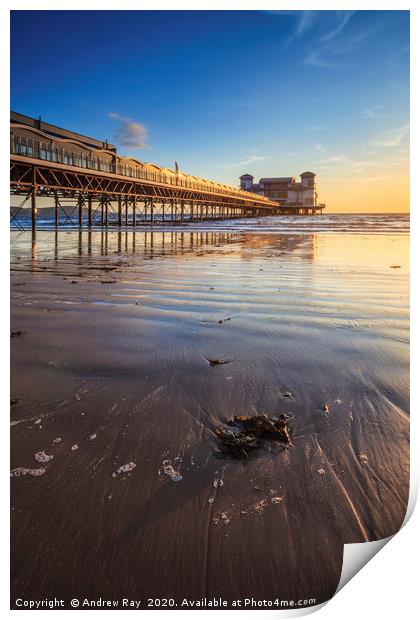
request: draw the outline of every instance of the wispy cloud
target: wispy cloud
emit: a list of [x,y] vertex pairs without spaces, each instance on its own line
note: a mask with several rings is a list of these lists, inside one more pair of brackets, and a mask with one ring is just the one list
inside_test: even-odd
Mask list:
[[381,158],[377,157],[366,160],[367,159],[355,159],[342,154],[335,154],[327,158],[316,161],[312,163],[322,170],[348,170],[352,173],[356,173],[361,174],[367,170],[377,167],[383,168],[386,167],[399,166],[407,164],[408,160],[408,156],[397,156]]
[[319,168],[324,169],[336,169],[344,166],[348,169],[352,169],[353,171],[358,173],[363,172],[364,169],[373,167],[379,164],[379,162],[372,160],[362,160],[354,159],[350,158],[345,155],[341,154],[336,154],[324,159],[314,162]]
[[320,37],[320,41],[328,41],[336,37],[345,27],[351,18],[355,13],[355,11],[335,11],[333,16],[332,23],[327,32]]
[[339,154],[334,154],[336,155],[332,155],[327,158],[320,160],[316,161],[315,163],[319,164],[342,163],[349,163],[350,161],[345,155]]
[[296,28],[293,34],[292,33],[292,38],[299,37],[303,36],[306,33],[314,26],[318,19],[318,15],[317,11],[309,10],[297,12],[299,16],[297,21]]
[[242,161],[230,164],[227,164],[222,167],[227,168],[231,168],[243,166],[251,164],[256,162],[265,160],[270,158],[264,156],[254,155],[250,155],[248,158]]
[[142,123],[136,122],[129,118],[125,117],[113,112],[108,115],[113,119],[121,122],[120,123],[114,136],[114,140],[120,145],[135,148],[142,148],[147,147],[146,141],[148,132],[146,127]]
[[342,36],[349,22],[357,12],[353,10],[324,11],[308,10],[304,11],[294,10],[287,11],[270,11],[270,13],[286,16],[293,16],[295,20],[295,28],[284,44],[288,45],[298,39],[306,37],[311,41],[310,47],[306,52],[303,63],[311,66],[323,68],[340,68],[349,66],[342,58],[336,57],[352,53],[371,33],[372,29],[366,29]]
[[409,126],[408,124],[396,129],[387,131],[383,134],[382,138],[375,140],[371,142],[372,145],[377,147],[390,148],[398,146],[402,143],[405,138],[409,133]]
[[273,15],[287,16],[291,16],[295,18],[295,27],[292,33],[286,41],[286,45],[290,44],[293,40],[302,36],[310,30],[315,24],[318,19],[318,12],[313,10],[270,10],[266,12]]
[[371,33],[371,29],[366,29],[350,34],[346,32],[346,28],[356,11],[321,11],[318,18],[312,22],[316,25],[316,35],[312,39],[311,46],[307,52],[303,62],[308,65],[323,68],[342,68],[350,66],[348,58]]
[[363,111],[363,115],[367,117],[372,119],[381,118],[386,118],[389,116],[380,112],[382,108],[382,106],[378,105],[376,105]]
[[317,151],[324,152],[326,150],[324,146],[320,143],[318,142],[313,145],[313,146]]
[[341,36],[338,36],[349,20],[351,16],[346,20],[341,22],[342,26],[334,32],[330,32],[330,36],[326,39],[322,37],[318,40],[315,50],[309,52],[304,62],[319,67],[335,67],[342,68],[351,66],[349,59],[354,52],[361,46],[362,42],[370,36],[373,31],[372,28],[361,30],[350,35],[345,33]]
[[[356,11],[325,11],[305,10],[301,11],[288,12],[296,15],[296,27],[288,41],[289,42],[296,38],[300,38],[316,27],[320,32],[319,41],[325,42],[335,38],[344,28]],[[277,12],[283,14],[285,12]]]

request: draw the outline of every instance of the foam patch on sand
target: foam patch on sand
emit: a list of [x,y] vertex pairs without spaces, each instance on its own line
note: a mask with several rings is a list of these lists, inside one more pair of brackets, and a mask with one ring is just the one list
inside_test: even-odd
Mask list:
[[11,478],[12,477],[19,477],[28,475],[33,476],[35,477],[40,476],[46,473],[46,469],[44,468],[38,468],[32,469],[28,468],[18,467],[19,468],[12,469],[10,473]]

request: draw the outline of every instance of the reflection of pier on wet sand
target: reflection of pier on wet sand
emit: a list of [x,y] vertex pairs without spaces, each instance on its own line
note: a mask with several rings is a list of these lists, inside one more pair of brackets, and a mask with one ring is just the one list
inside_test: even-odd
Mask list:
[[[254,251],[273,247],[273,237],[265,235],[249,235],[235,232],[213,231],[196,231],[192,230],[180,231],[135,231],[127,229],[110,231],[106,230],[94,231],[80,229],[76,231],[39,231],[31,236],[31,255],[35,261],[39,252],[42,260],[50,258],[57,260],[69,254],[80,257],[94,254],[102,256],[121,254],[134,254],[143,255],[148,258],[173,255],[202,249],[212,253],[226,253],[230,246],[236,246],[240,255],[245,258],[247,250]],[[315,234],[288,234],[290,235],[277,237],[276,251],[290,252],[303,245],[311,255],[305,254],[308,259],[313,255]],[[24,244],[27,245],[28,233],[20,233],[15,236],[13,244],[18,246],[11,251],[15,254],[19,252],[19,236],[24,234]]]

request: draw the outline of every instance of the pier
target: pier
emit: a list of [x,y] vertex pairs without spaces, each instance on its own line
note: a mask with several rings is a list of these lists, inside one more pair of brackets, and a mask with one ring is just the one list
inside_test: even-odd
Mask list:
[[230,186],[180,172],[176,163],[174,170],[118,155],[115,146],[16,113],[11,113],[10,168],[10,195],[19,197],[18,204],[11,208],[11,228],[24,229],[23,216],[30,211],[30,227],[36,231],[39,209],[47,207],[53,211],[54,223],[57,228],[62,223],[85,227],[134,227],[146,224],[151,225],[162,222],[180,223],[190,221],[240,218],[280,214],[282,210],[278,203],[265,197]]

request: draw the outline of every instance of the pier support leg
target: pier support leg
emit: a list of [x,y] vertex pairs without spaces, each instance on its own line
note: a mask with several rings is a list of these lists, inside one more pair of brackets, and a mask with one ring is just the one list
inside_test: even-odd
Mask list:
[[122,202],[120,194],[117,199],[118,201],[118,227],[121,227],[122,225]]
[[181,203],[180,212],[180,219],[183,223],[184,219],[184,203]]
[[34,234],[36,230],[37,211],[36,204],[36,189],[35,185],[32,189],[31,196],[31,213],[32,233]]
[[128,200],[127,196],[124,197],[125,215],[125,226],[128,226]]
[[81,192],[79,192],[78,199],[78,222],[79,228],[81,228],[83,224],[83,202],[84,204],[83,196]]
[[136,225],[136,199],[137,198],[133,197],[132,202],[133,220],[132,224],[134,228]]
[[107,229],[108,225],[109,205],[108,197],[106,197],[105,200],[104,208],[105,210],[105,226]]
[[57,193],[55,193],[54,196],[54,216],[55,228],[59,227],[58,226],[59,212],[59,202]]
[[92,204],[92,197],[89,193],[88,198],[88,227],[91,228],[93,223]]
[[150,205],[151,225],[152,224],[153,226],[154,222],[154,204],[152,199]]

